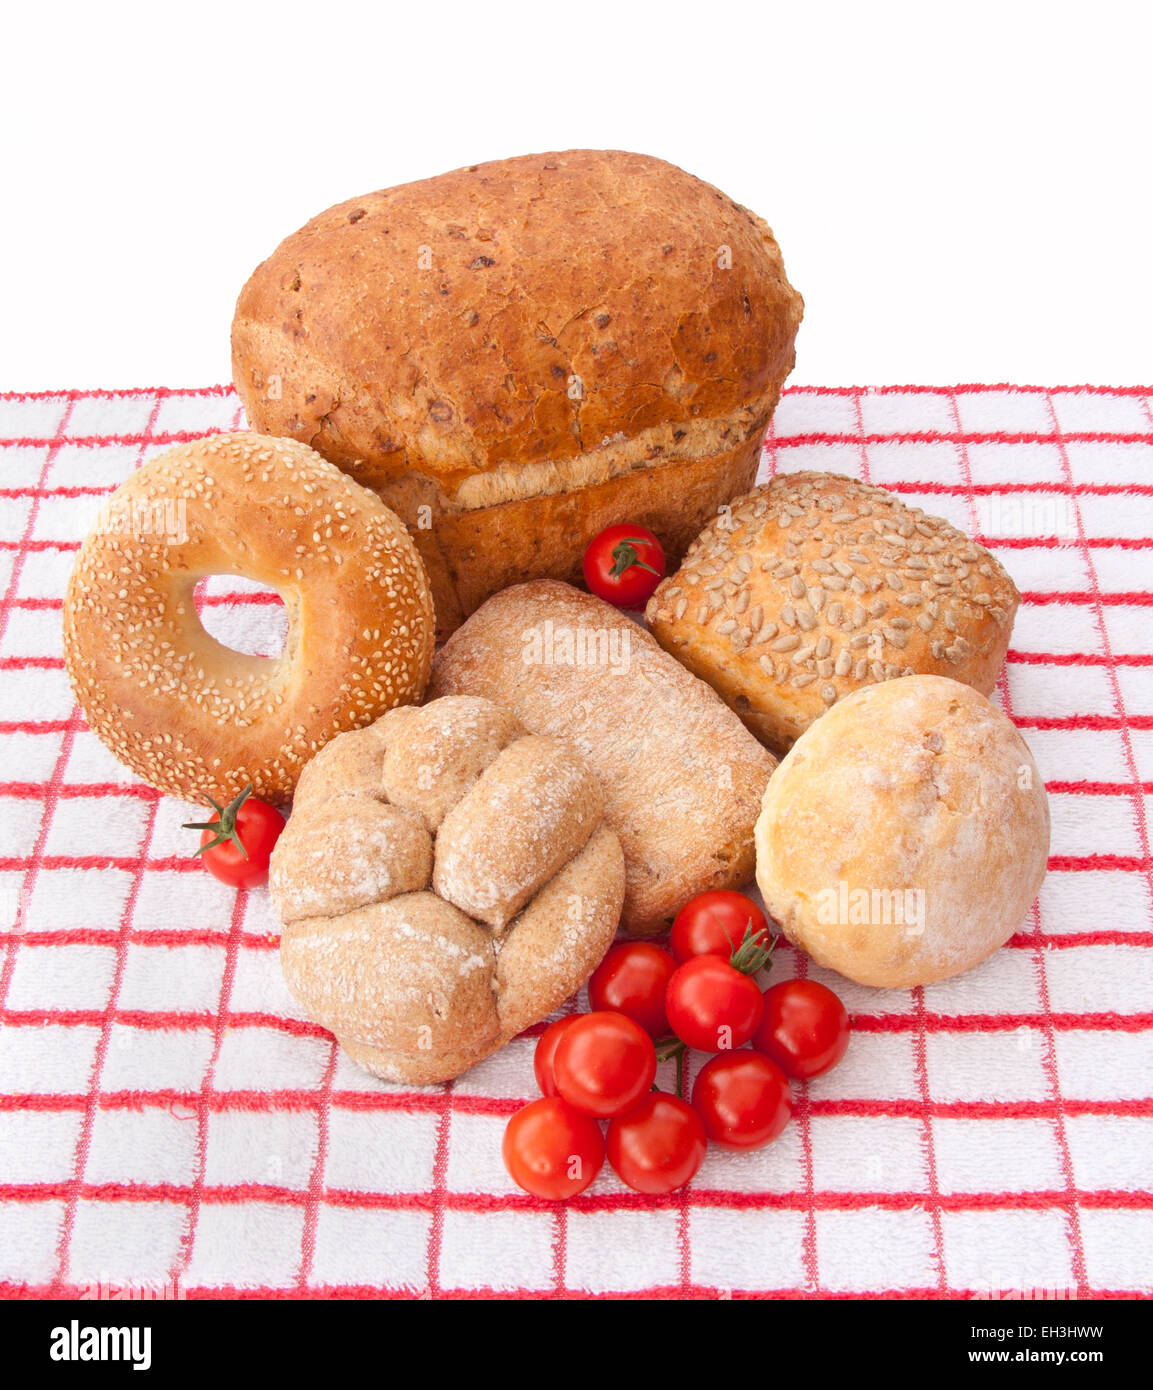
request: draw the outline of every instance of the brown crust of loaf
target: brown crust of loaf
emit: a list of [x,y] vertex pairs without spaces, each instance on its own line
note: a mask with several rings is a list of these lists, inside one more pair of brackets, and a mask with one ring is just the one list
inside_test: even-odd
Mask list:
[[310,1016],[331,1029],[354,1060],[387,1080],[428,1085],[454,1077],[554,1010],[585,982],[612,942],[624,896],[624,863],[617,837],[604,821],[602,793],[585,762],[566,744],[528,734],[507,712],[486,700],[462,697],[397,710],[326,745],[301,779],[292,815],[272,854],[269,887],[282,922],[281,962],[287,984]]
[[[218,435],[171,449],[139,469],[116,491],[83,544],[67,585],[63,616],[64,652],[73,690],[92,732],[145,781],[184,800],[230,800],[251,782],[257,796],[281,805],[289,799],[306,760],[337,734],[370,722],[393,706],[420,700],[430,671],[435,619],[427,579],[407,531],[390,508],[312,450],[294,441],[242,433]],[[194,589],[198,578],[218,572],[240,575],[276,589],[285,601],[290,627],[282,658],[271,660],[232,652],[207,634],[195,616]],[[184,539],[127,524],[132,516],[153,517],[167,506],[185,531]]]
[[[475,694],[504,704],[530,732],[571,741],[589,763],[606,795],[605,818],[619,836],[625,859],[627,879],[622,925],[636,934],[661,930],[689,897],[712,888],[741,886],[750,879],[754,868],[753,828],[775,759],[753,739],[710,689],[664,652],[646,632],[610,605],[559,582],[543,580],[506,590],[485,602],[436,655],[429,695]],[[602,632],[604,642],[628,640],[628,670],[616,675],[608,662],[585,666],[525,662],[526,633],[544,633],[547,621],[557,630]]]
[[781,755],[830,706],[862,686],[915,673],[943,675],[990,695],[1007,650],[1020,594],[998,559],[951,524],[907,505],[881,488],[830,472],[785,474],[735,500],[690,547],[680,568],[660,583],[645,612],[651,631],[662,646],[713,687],[763,743]]
[[[785,278],[780,252],[767,224],[716,188],[661,160],[620,151],[577,150],[489,162],[351,200],[325,211],[283,242],[256,270],[239,295],[233,326],[233,375],[253,428],[302,440],[383,494],[413,525],[418,505],[430,506],[433,519],[528,502],[533,534],[554,575],[570,576],[583,545],[539,500],[585,491],[632,472],[653,473],[652,491],[674,491],[665,469],[714,461],[762,435],[792,363],[803,302]],[[438,543],[447,565],[429,565],[442,633],[508,578],[484,585],[504,538],[489,540],[482,515],[475,551],[446,528]],[[631,499],[624,490],[599,524],[621,520]]]

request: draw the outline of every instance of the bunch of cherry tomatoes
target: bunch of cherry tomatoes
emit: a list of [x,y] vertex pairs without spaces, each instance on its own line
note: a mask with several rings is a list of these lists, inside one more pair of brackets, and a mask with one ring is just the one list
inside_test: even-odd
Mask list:
[[[754,975],[769,964],[772,946],[766,919],[750,898],[723,889],[694,897],[677,915],[667,949],[645,940],[614,945],[589,981],[591,1012],[564,1017],[544,1031],[535,1050],[534,1071],[542,1096],[512,1115],[504,1135],[503,1156],[510,1175],[521,1188],[544,1199],[563,1200],[583,1192],[597,1177],[606,1158],[623,1183],[640,1193],[665,1194],[686,1185],[698,1171],[710,1142],[728,1150],[747,1151],[767,1145],[783,1131],[793,1111],[789,1080],[807,1080],[826,1072],[842,1058],[848,1045],[850,1019],[838,996],[818,982],[793,978],[761,992]],[[687,1048],[713,1054],[698,1073],[687,1101],[684,1096],[684,1059]],[[676,1059],[676,1091],[664,1092],[654,1086],[658,1061]]]

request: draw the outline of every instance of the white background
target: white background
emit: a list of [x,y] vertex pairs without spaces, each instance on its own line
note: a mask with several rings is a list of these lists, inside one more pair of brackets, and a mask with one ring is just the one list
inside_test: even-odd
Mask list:
[[757,4],[560,0],[370,4],[66,5],[40,2],[7,14],[0,117],[4,138],[0,389],[209,384],[228,380],[231,307],[248,272],[287,234],[324,207],[358,193],[495,157],[576,146],[631,148],[666,158],[716,184],[769,219],[807,306],[793,382],[838,384],[995,382],[1147,384],[1153,377],[1151,104],[1153,7],[1090,0],[1083,4]]

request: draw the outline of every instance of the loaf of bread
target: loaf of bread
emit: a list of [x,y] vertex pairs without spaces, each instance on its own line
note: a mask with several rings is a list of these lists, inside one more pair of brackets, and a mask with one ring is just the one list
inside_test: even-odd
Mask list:
[[638,934],[662,929],[690,896],[709,889],[740,886],[750,879],[754,865],[753,830],[763,791],[776,762],[711,690],[661,649],[643,629],[603,601],[559,582],[543,580],[509,589],[488,600],[453,636],[435,657],[429,697],[472,693],[506,706],[531,733],[571,742],[588,762],[605,793],[605,819],[621,840],[627,874],[622,926]]
[[429,573],[442,638],[493,592],[538,576],[577,579],[584,548],[602,527],[626,519],[652,528],[675,559],[721,503],[753,484],[765,429],[793,360],[802,301],[786,280],[777,245],[767,224],[714,187],[661,160],[620,151],[575,150],[485,163],[351,200],[321,214],[288,238],[257,268],[239,296],[232,334],[234,379],[253,429],[306,442],[381,495],[409,526]]
[[940,674],[990,694],[1006,653],[1020,594],[995,556],[946,521],[905,504],[881,488],[831,473],[803,472],[779,476],[725,507],[692,544],[680,568],[660,583],[645,612],[651,631],[661,645],[717,690],[753,733],[779,754],[832,705],[859,687],[915,673]]
[[819,962],[864,985],[909,988],[953,975],[984,960],[1020,928],[1046,874],[1050,826],[1046,789],[1029,749],[1009,718],[975,690],[945,677],[917,675],[860,689],[846,697],[799,738],[770,781],[756,828],[757,877],[767,908],[789,938]]
[[606,952],[616,930],[625,885],[620,842],[605,822],[602,792],[587,764],[569,744],[527,734],[510,713],[484,700],[464,697],[398,708],[368,727],[333,740],[306,768],[299,783],[291,817],[274,850],[270,868],[270,895],[283,923],[280,958],[287,984],[310,1017],[330,1028],[352,1058],[380,1077],[426,1085],[454,1077],[554,1010],[581,986]]

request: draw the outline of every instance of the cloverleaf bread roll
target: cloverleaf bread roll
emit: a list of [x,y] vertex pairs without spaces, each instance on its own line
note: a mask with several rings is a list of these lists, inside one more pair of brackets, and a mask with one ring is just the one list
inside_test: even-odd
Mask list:
[[286,982],[309,1016],[331,1029],[353,1059],[382,1078],[423,1085],[454,1077],[557,1008],[585,982],[612,942],[624,895],[624,867],[619,842],[604,818],[604,796],[585,760],[568,744],[529,735],[509,713],[486,700],[456,696],[417,709],[400,707],[368,727],[337,738],[310,762],[298,785],[293,813],[272,854],[269,891],[282,922],[281,963]]
[[829,707],[862,686],[916,673],[940,674],[990,694],[1004,659],[1020,594],[996,558],[948,522],[908,506],[883,489],[832,473],[804,472],[779,476],[724,508],[691,545],[680,568],[661,583],[647,606],[646,618],[657,641],[715,689],[761,740],[780,754]]
[[507,590],[488,600],[450,639],[435,658],[429,697],[471,694],[505,706],[532,733],[571,743],[588,763],[605,795],[605,819],[621,840],[627,877],[622,924],[633,933],[661,930],[692,895],[713,888],[742,886],[751,877],[754,865],[753,828],[763,791],[776,762],[711,690],[661,649],[643,629],[603,601],[559,582],[542,580]]
[[864,985],[909,988],[957,974],[985,959],[1021,927],[1045,875],[1049,844],[1049,809],[1044,785],[1028,747],[1008,718],[973,688],[938,676],[917,675],[859,689],[840,702],[798,739],[769,782],[756,828],[757,878],[766,906],[790,939],[819,962]]
[[442,638],[492,593],[535,577],[578,579],[584,547],[604,527],[624,517],[653,529],[675,559],[719,506],[754,482],[763,435],[792,362],[803,302],[786,280],[779,250],[767,224],[716,188],[661,160],[622,151],[576,150],[488,162],[359,197],[323,212],[284,241],[255,271],[239,295],[232,332],[234,380],[254,429],[302,440],[381,495],[409,525],[430,577]]

